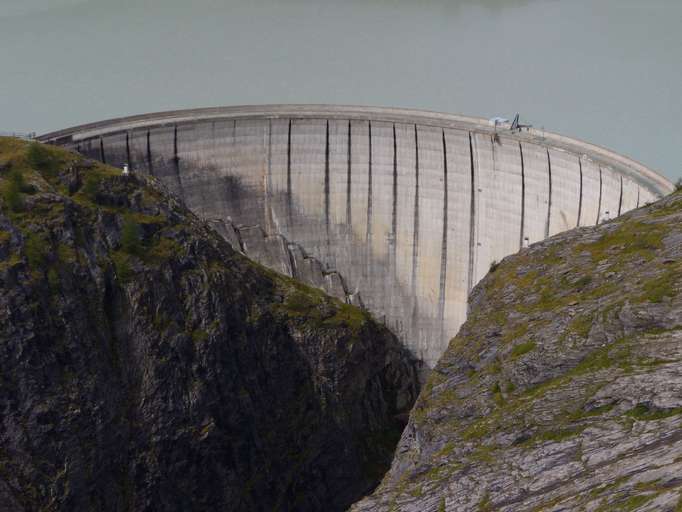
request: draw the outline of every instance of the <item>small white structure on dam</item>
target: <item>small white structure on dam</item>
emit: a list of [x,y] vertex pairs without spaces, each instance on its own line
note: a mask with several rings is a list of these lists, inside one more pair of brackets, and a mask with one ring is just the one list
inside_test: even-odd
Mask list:
[[672,183],[639,163],[605,149],[570,138],[538,130],[507,131],[486,120],[436,113],[386,108],[282,105],[278,106],[213,108],[143,115],[95,123],[44,135],[39,140],[61,144],[120,168],[125,161],[138,171],[158,177],[198,215],[209,219],[231,219],[235,225],[260,226],[268,236],[281,235],[342,276],[349,296],[359,291],[365,306],[403,340],[413,353],[432,367],[466,318],[468,292],[487,273],[490,264],[530,244],[577,226],[595,225],[672,192]]

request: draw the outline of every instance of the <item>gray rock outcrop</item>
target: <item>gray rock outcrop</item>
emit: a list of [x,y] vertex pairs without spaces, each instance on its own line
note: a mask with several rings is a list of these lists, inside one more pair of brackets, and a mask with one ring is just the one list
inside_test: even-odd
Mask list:
[[115,169],[89,162],[67,152],[0,138],[0,317],[0,508],[3,512],[47,510],[157,511],[228,510],[235,511],[342,510],[375,486],[387,468],[417,391],[416,365],[394,336],[365,312],[254,263],[232,249],[221,236],[141,176],[122,177]]
[[353,507],[354,512],[404,511],[425,512],[462,511],[679,511],[682,503],[682,194],[676,193],[653,205],[632,212],[602,226],[571,231],[534,245],[503,261],[472,292],[469,318],[434,370],[412,412],[391,469],[376,492]]

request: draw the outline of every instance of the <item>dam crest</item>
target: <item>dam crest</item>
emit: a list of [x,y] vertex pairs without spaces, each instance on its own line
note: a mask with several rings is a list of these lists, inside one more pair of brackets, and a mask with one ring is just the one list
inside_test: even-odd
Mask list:
[[379,321],[384,322],[416,356],[432,367],[466,318],[468,293],[496,261],[532,243],[577,226],[594,225],[665,196],[674,189],[669,181],[636,161],[595,145],[531,128],[517,131],[476,118],[393,108],[293,105],[198,109],[141,115],[93,123],[44,135],[38,140],[61,145],[120,168],[127,162],[134,170],[156,176],[198,216],[222,222],[241,237],[234,245],[262,263],[305,280],[351,303],[356,296]]

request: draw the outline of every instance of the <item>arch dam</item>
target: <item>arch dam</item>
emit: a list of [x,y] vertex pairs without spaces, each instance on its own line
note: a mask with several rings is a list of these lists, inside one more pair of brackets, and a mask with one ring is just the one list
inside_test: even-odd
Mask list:
[[299,275],[349,301],[357,300],[395,332],[419,359],[433,366],[466,317],[468,292],[489,271],[490,264],[532,243],[577,226],[594,225],[672,192],[672,183],[637,162],[603,148],[574,139],[530,128],[514,131],[482,119],[403,109],[338,106],[279,105],[198,109],[135,116],[94,123],[43,135],[38,140],[59,144],[118,167],[128,162],[134,170],[156,176],[198,216],[220,223],[223,229],[247,254],[287,274]]

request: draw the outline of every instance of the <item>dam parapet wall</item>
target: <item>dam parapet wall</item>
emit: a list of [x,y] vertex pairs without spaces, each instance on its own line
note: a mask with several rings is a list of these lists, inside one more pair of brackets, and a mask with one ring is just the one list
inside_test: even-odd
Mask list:
[[204,109],[137,116],[91,124],[42,136],[40,140],[61,144],[118,167],[128,162],[134,169],[157,177],[198,215],[207,219],[231,219],[238,226],[259,226],[239,235],[248,255],[291,276],[294,264],[316,286],[330,274],[343,283],[344,301],[360,293],[366,307],[397,334],[416,356],[433,365],[466,317],[468,292],[488,271],[492,263],[528,245],[577,226],[595,225],[672,192],[672,183],[641,164],[597,146],[539,130],[512,131],[480,119],[419,111],[362,107],[310,106],[264,106]]

